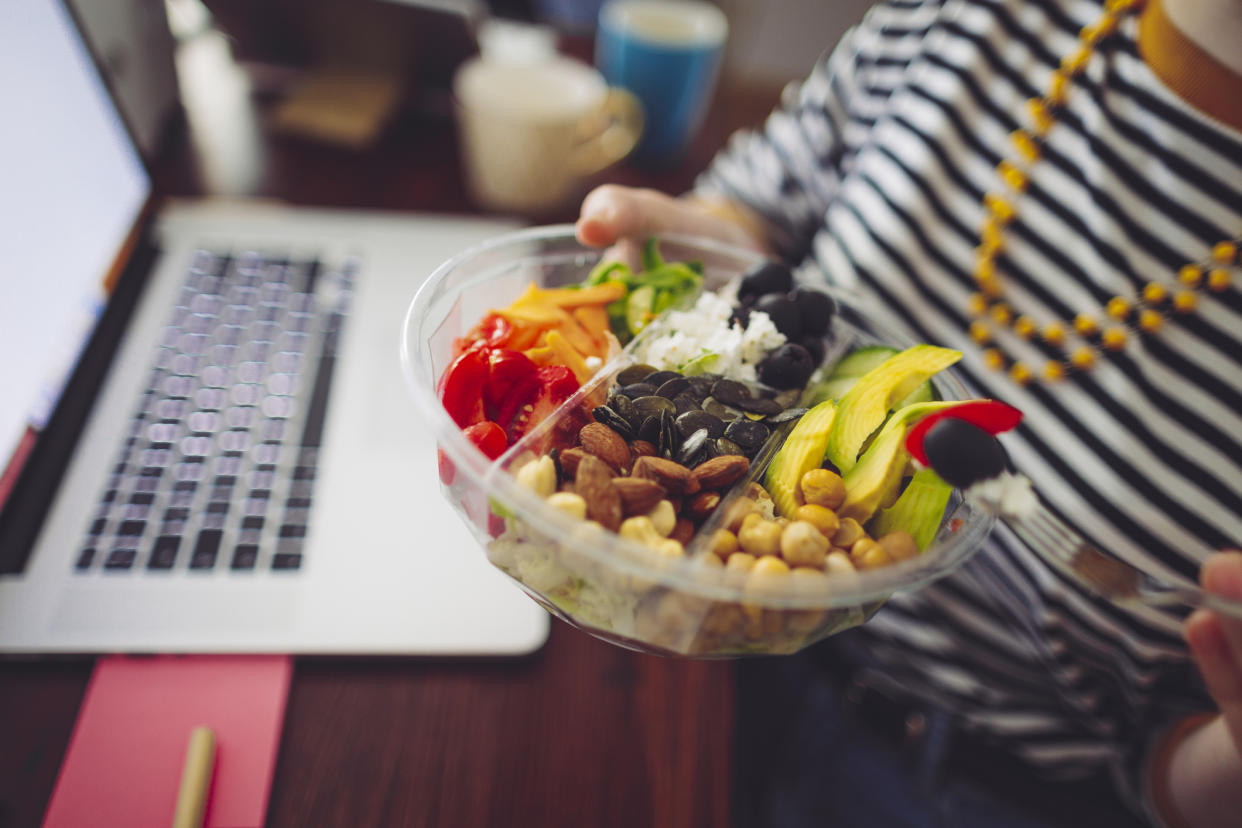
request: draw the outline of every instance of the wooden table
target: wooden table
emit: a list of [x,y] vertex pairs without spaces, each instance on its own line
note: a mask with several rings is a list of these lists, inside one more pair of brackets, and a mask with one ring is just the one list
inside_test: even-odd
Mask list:
[[[736,680],[731,663],[678,661],[638,654],[602,643],[556,620],[542,651],[518,661],[298,657],[271,795],[269,826],[487,826],[520,825],[633,828],[637,826],[724,826],[730,823]],[[376,146],[361,153],[273,135],[264,129],[265,105],[249,96],[195,95],[185,91],[185,117],[153,166],[159,189],[168,194],[278,197],[297,204],[466,213],[475,211],[464,194],[452,123],[432,98],[401,113]],[[0,828],[40,825],[93,663],[81,658],[0,661]],[[620,166],[606,179],[673,192],[681,192],[734,127],[756,122],[775,100],[776,91],[724,86],[687,163],[673,170],[653,171]],[[182,55],[183,80],[228,55],[205,40],[200,54]],[[573,206],[540,220],[573,220]]]

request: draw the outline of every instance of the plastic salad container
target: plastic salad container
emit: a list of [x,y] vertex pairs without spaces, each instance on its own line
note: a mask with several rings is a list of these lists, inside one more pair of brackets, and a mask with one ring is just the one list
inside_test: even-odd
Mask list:
[[[659,335],[664,320],[660,317],[601,367],[561,406],[492,461],[469,440],[441,402],[438,383],[455,354],[456,342],[492,309],[506,305],[533,284],[547,289],[581,283],[604,253],[576,242],[571,225],[532,228],[494,238],[445,262],[420,286],[407,312],[400,350],[408,383],[425,421],[411,426],[432,429],[438,442],[442,493],[470,528],[492,563],[553,615],[601,639],[638,651],[701,658],[791,653],[868,620],[894,591],[915,589],[949,573],[967,559],[991,529],[993,519],[953,493],[938,529],[921,554],[875,569],[815,578],[763,577],[717,565],[703,549],[735,499],[750,496],[789,427],[779,428],[754,456],[744,477],[731,485],[721,505],[685,546],[685,555],[670,556],[555,508],[513,472],[557,443],[564,444],[605,400],[616,376],[635,363],[634,351],[649,337]],[[757,254],[709,240],[669,236],[657,242],[664,261],[702,263],[702,290],[718,290],[761,261]],[[884,344],[902,348],[915,344],[894,336],[876,335],[863,314],[838,302],[838,311],[825,339],[825,364],[861,345]],[[967,391],[949,368],[931,378],[934,395],[943,400],[963,399]],[[414,473],[436,474],[430,467]]]

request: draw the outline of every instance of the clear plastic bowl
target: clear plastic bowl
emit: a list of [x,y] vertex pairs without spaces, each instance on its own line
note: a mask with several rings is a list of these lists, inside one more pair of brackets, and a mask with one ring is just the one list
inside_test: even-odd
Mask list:
[[[992,528],[993,518],[954,495],[934,542],[919,557],[853,575],[813,579],[813,584],[786,577],[758,579],[701,564],[692,542],[684,558],[662,558],[637,543],[577,521],[547,504],[508,473],[582,407],[602,402],[613,376],[632,361],[626,352],[606,365],[561,410],[492,463],[467,440],[440,404],[436,383],[453,357],[453,344],[491,309],[505,307],[532,282],[547,288],[580,282],[604,254],[576,242],[571,225],[530,228],[495,238],[462,253],[440,266],[417,291],[407,312],[401,343],[402,366],[419,409],[438,440],[443,494],[469,526],[491,561],[553,615],[602,639],[639,651],[702,658],[791,653],[867,620],[894,591],[914,589],[946,575],[966,560]],[[698,260],[704,264],[704,288],[719,288],[759,260],[755,253],[708,240],[669,236],[660,241],[665,261]],[[865,316],[852,307],[842,307],[828,336],[827,362],[863,344],[912,345],[900,336],[875,336]],[[966,390],[950,369],[934,377],[933,385],[942,399],[964,399]],[[759,455],[734,493],[761,476],[776,447],[774,439]],[[698,534],[704,539],[725,509],[723,505]],[[436,474],[430,467],[413,473]]]

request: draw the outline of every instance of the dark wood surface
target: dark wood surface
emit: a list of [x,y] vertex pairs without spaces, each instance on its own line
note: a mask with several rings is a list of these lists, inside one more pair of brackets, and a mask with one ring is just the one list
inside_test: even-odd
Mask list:
[[[726,826],[730,823],[735,711],[734,669],[728,662],[693,662],[642,655],[608,645],[555,620],[548,644],[537,655],[516,661],[432,660],[413,658],[297,659],[270,802],[269,826],[593,826]],[[187,75],[219,73],[229,54],[201,38],[181,63],[185,116],[177,118],[153,167],[160,190],[173,195],[267,196],[307,205],[466,213],[475,211],[464,193],[451,120],[435,91],[402,110],[376,146],[364,151],[338,149],[267,131],[265,100],[249,92],[196,94],[186,85]],[[0,828],[40,825],[93,663],[90,658],[0,660]],[[775,89],[750,90],[726,83],[688,160],[674,169],[655,171],[619,166],[600,179],[681,192],[733,128],[756,122],[775,100]],[[571,220],[573,205],[537,220]]]

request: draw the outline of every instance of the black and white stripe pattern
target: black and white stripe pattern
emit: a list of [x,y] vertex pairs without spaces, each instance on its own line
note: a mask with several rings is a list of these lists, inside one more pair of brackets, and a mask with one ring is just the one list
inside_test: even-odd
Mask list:
[[[1166,577],[1195,578],[1201,560],[1214,549],[1242,544],[1242,293],[1203,294],[1197,314],[1172,318],[1161,332],[1135,339],[1123,353],[1061,384],[1021,387],[987,368],[965,330],[982,196],[1000,188],[995,165],[1013,154],[1009,133],[1026,125],[1025,101],[1047,88],[1052,70],[1076,47],[1078,31],[1102,13],[1094,0],[900,0],[875,7],[758,131],[736,137],[700,180],[698,188],[730,196],[762,212],[782,233],[783,252],[802,262],[802,273],[819,272],[894,331],[965,352],[959,368],[975,393],[1013,403],[1026,413],[1021,428],[1004,439],[1014,461],[1061,517],[1101,546]],[[859,632],[892,682],[960,712],[969,726],[1006,744],[1052,775],[1073,776],[1106,765],[1134,795],[1138,764],[1151,738],[1173,715],[1210,705],[1180,635],[1180,613],[1122,610],[1096,599],[1042,564],[1009,533],[1001,529],[961,572],[916,593],[897,596]],[[1161,84],[1137,53],[1137,20],[1130,18],[1096,50],[1084,75],[1075,81],[1007,235],[1000,266],[1010,306],[1038,320],[1068,319],[1080,311],[1097,311],[1113,294],[1134,295],[1148,282],[1174,283],[1176,270],[1242,230],[1242,135],[1188,106]],[[1004,338],[1006,349],[1037,366],[1047,358],[1040,345]]]

